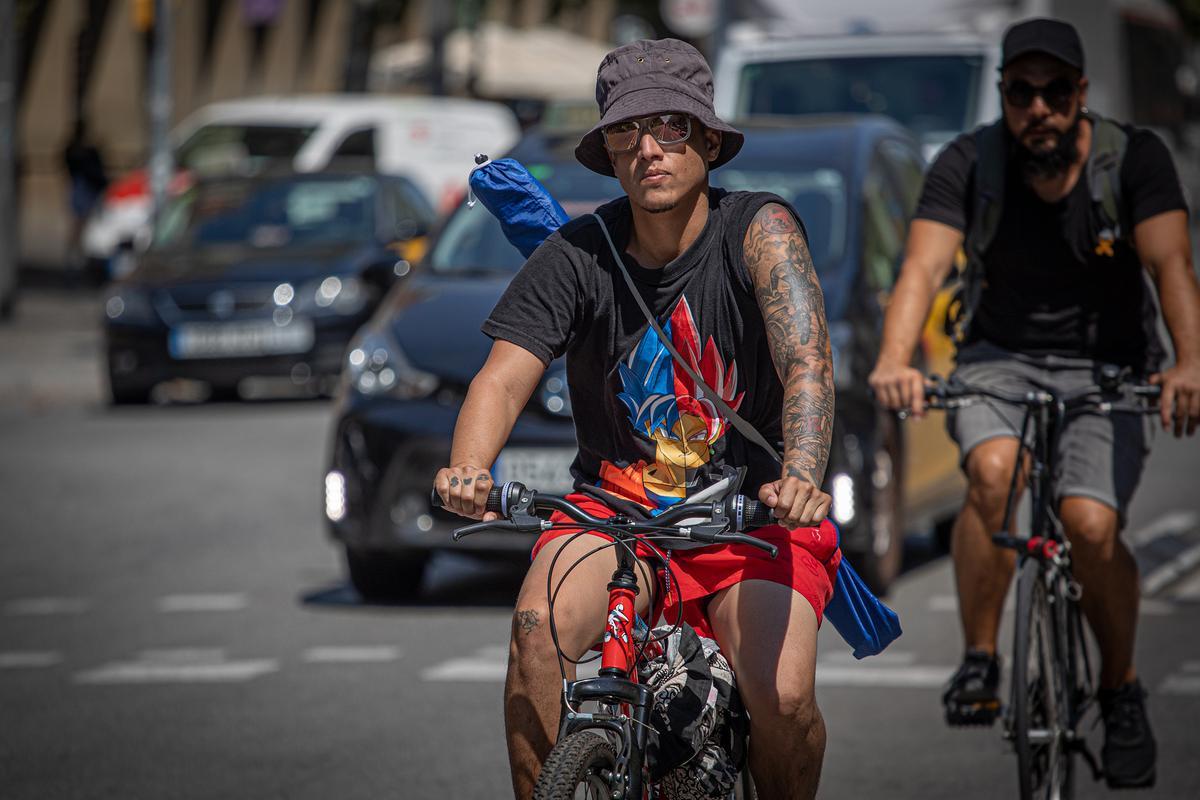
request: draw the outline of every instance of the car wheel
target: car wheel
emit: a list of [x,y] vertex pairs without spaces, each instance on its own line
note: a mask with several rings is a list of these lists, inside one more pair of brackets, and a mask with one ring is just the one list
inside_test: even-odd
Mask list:
[[351,583],[363,599],[369,601],[394,601],[411,599],[419,596],[422,579],[429,557],[426,553],[400,553],[355,549],[348,546],[345,551],[348,572]]
[[887,416],[879,421],[879,444],[873,453],[864,457],[855,484],[855,492],[860,498],[854,519],[841,524],[844,554],[874,593],[884,595],[900,572],[903,558],[903,451],[900,431],[895,420]]
[[122,379],[113,379],[110,375],[110,401],[112,405],[143,405],[150,402],[153,385],[144,383],[127,381]]

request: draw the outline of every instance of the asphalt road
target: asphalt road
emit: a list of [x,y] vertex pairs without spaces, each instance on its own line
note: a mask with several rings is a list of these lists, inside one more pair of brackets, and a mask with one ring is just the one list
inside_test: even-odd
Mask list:
[[[406,606],[366,606],[345,585],[338,552],[325,540],[320,505],[329,405],[312,401],[166,405],[113,411],[101,403],[96,296],[42,292],[26,294],[17,321],[0,328],[0,798],[479,798],[508,796],[500,701],[509,613],[517,578],[505,569],[447,556],[436,563],[422,602]],[[823,631],[818,675],[820,700],[829,731],[822,797],[950,798],[1015,796],[1015,760],[997,731],[951,731],[940,720],[939,691],[960,650],[949,564],[938,557],[907,571],[890,600],[904,620],[905,635],[881,657],[856,663],[833,631]],[[1144,604],[1138,651],[1160,745],[1159,787],[1134,797],[1196,798],[1200,787],[1200,575],[1187,569]],[[1160,438],[1130,524],[1148,574],[1163,575],[1200,537],[1200,442]],[[1083,785],[1082,798],[1107,794],[1097,786]]]

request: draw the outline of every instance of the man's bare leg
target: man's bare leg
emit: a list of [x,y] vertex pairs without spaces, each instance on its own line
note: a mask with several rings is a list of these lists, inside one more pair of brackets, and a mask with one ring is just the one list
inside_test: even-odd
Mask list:
[[[553,586],[577,560],[603,543],[599,537],[583,536],[573,540],[568,535],[551,541],[539,552],[524,580],[514,612],[504,699],[506,733],[515,798],[525,800],[531,798],[540,768],[553,746],[559,730],[562,686],[556,651],[550,635],[546,585],[551,562],[559,549],[563,551],[555,567]],[[601,637],[607,612],[608,584],[616,565],[616,553],[609,547],[589,557],[573,571],[555,601],[555,623],[562,650],[577,660]],[[642,562],[637,574],[641,590],[637,599],[638,613],[646,614],[653,572]],[[567,678],[575,678],[574,664],[567,663]]]
[[[1001,437],[987,440],[972,448],[967,460],[968,489],[966,501],[953,527],[951,553],[955,571],[960,617],[966,648],[994,655],[1003,606],[1015,565],[1015,552],[995,545],[990,537],[1001,528],[1019,441],[1014,437]],[[1021,490],[1023,482],[1018,480],[1017,489]]]
[[1081,605],[1099,644],[1101,655],[1100,687],[1114,689],[1136,678],[1133,659],[1140,594],[1138,569],[1132,554],[1118,536],[1119,519],[1116,510],[1094,499],[1080,496],[1070,496],[1063,499],[1060,508],[1060,516],[1072,547],[1072,570],[1082,587]]
[[815,613],[809,601],[786,585],[751,579],[715,595],[707,610],[717,640],[735,671],[738,687],[751,719],[750,768],[760,797],[776,800],[806,800],[816,796],[826,742],[826,728],[815,699],[815,669],[818,625]]

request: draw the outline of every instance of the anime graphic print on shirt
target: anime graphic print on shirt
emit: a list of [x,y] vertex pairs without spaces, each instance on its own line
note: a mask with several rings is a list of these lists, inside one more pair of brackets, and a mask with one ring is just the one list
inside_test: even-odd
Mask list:
[[[598,487],[643,505],[655,514],[685,499],[696,484],[698,470],[709,464],[726,431],[726,421],[687,372],[678,366],[653,329],[648,328],[628,358],[617,365],[622,389],[618,397],[628,411],[628,420],[639,437],[654,444],[653,461],[639,460],[622,469],[607,461],[602,462]],[[686,297],[680,298],[663,330],[686,361],[735,412],[744,400],[745,392],[738,392],[738,369],[735,360],[727,364],[711,335],[701,348],[699,331]]]

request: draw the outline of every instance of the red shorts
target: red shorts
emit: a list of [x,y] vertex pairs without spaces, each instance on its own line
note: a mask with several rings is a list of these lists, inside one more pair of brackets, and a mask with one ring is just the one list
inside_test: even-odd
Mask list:
[[[678,614],[677,603],[682,599],[683,618],[702,636],[713,638],[706,611],[709,600],[714,594],[746,580],[765,580],[788,586],[806,598],[812,606],[820,624],[825,606],[831,598],[842,555],[838,545],[838,532],[832,521],[826,520],[819,526],[789,530],[778,525],[759,528],[751,534],[779,547],[778,556],[773,559],[762,550],[741,544],[722,544],[687,550],[678,550],[670,552],[671,591],[664,591],[660,568],[660,585],[655,591],[656,603],[650,617],[651,624],[662,614],[667,622],[673,622]],[[581,494],[573,494],[566,498],[591,515],[603,519],[615,513],[595,498]],[[561,528],[544,533],[533,546],[532,558],[553,538],[580,532],[578,528]],[[638,556],[662,564],[655,551],[640,542],[636,551]],[[571,522],[566,515],[555,512],[550,519],[556,523]],[[593,535],[609,538],[601,532],[589,532]]]

